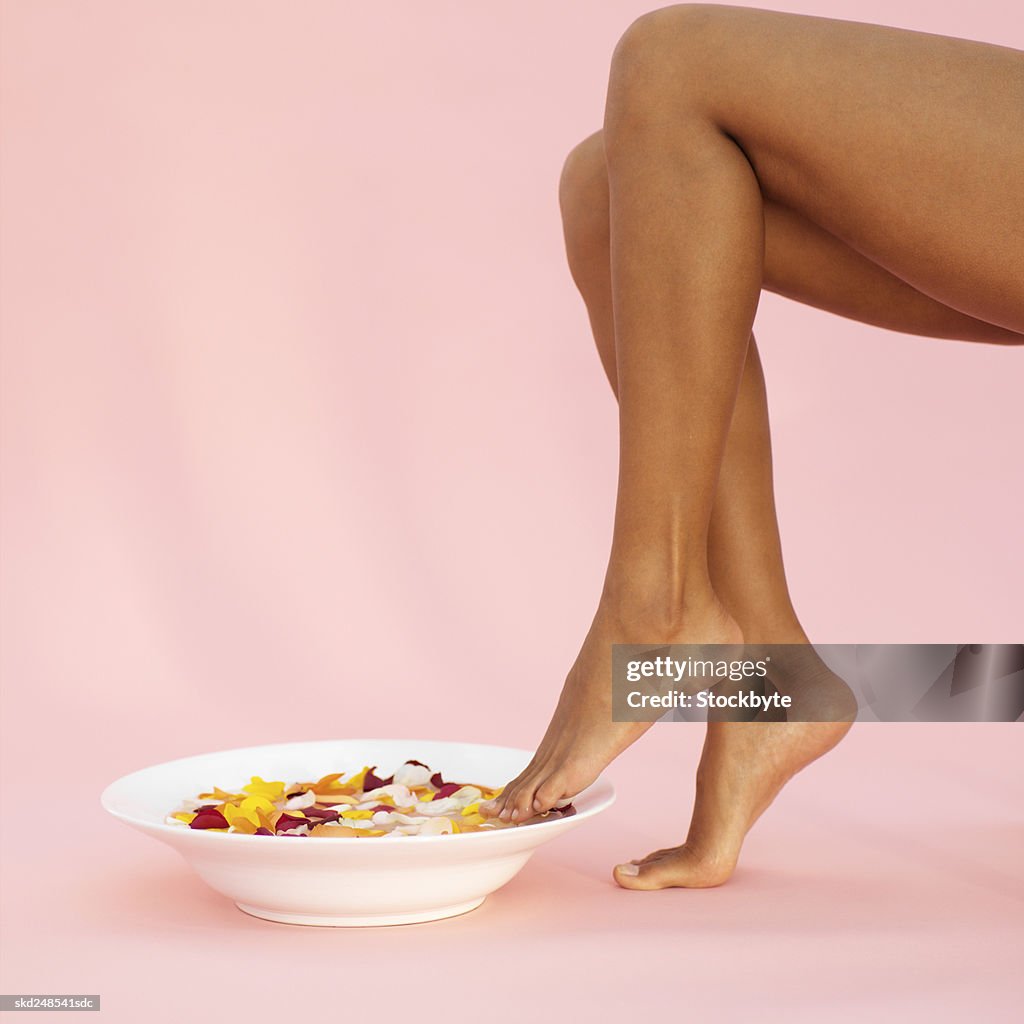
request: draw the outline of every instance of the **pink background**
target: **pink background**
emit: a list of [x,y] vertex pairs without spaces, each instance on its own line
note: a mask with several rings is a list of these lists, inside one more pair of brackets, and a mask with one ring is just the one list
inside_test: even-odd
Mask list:
[[[658,806],[650,777],[690,778],[702,739],[697,726],[660,727],[610,769],[621,800],[606,816],[538,855],[519,878],[473,915],[443,924],[359,933],[286,928],[249,919],[197,884],[174,854],[102,816],[96,799],[107,781],[145,764],[222,747],[347,735],[433,736],[533,746],[594,609],[609,541],[615,470],[615,411],[562,257],[555,185],[566,150],[600,125],[609,53],[643,2],[369,3],[3,1],[2,415],[3,991],[102,992],[107,1020],[175,1020],[198,1005],[201,1020],[238,1007],[257,1021],[296,1011],[295,995],[341,981],[385,993],[384,1019],[449,1020],[465,995],[495,1003],[489,1018],[516,1020],[537,984],[548,1012],[611,1014],[641,1005],[747,1021],[763,1005],[789,1020],[1011,1020],[1019,994],[1024,820],[1018,734],[1013,726],[864,727],[785,794],[755,831],[735,882],[713,893],[625,894],[609,882],[610,865],[681,838],[689,808]],[[792,588],[809,633],[820,642],[1004,642],[1022,639],[1024,552],[1020,540],[1023,353],[905,337],[846,322],[766,296],[757,321],[772,402],[780,516]],[[1024,23],[1006,2],[807,2],[786,7],[1024,46]],[[489,979],[450,996],[385,985],[396,959],[429,975],[440,965]],[[57,806],[67,825],[44,832],[37,813]]]

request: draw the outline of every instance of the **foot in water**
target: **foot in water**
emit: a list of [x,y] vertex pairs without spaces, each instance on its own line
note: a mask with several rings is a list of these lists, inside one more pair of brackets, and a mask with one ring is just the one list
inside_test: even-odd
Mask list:
[[713,599],[688,612],[680,629],[653,631],[629,627],[602,602],[580,652],[565,681],[557,707],[538,750],[525,770],[491,803],[482,807],[483,813],[518,822],[567,801],[591,784],[609,763],[654,724],[612,721],[611,646],[616,643],[669,644],[734,644],[743,642],[739,627],[718,602]]

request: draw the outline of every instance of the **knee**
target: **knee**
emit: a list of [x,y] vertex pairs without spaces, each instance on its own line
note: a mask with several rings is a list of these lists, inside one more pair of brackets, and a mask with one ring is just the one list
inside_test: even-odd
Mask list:
[[604,151],[603,133],[599,131],[588,137],[572,149],[565,160],[559,183],[559,200],[567,253],[571,269],[607,247],[609,239],[609,193]]
[[611,60],[611,76],[615,85],[627,86],[638,83],[656,84],[658,76],[673,71],[679,73],[692,72],[697,65],[713,31],[730,9],[716,4],[684,3],[657,9],[640,16],[629,25],[617,43]]
[[611,61],[605,122],[606,142],[610,148],[622,133],[664,123],[665,116],[674,117],[706,91],[719,25],[729,9],[713,4],[679,4],[652,11],[637,18],[624,32],[615,48]]

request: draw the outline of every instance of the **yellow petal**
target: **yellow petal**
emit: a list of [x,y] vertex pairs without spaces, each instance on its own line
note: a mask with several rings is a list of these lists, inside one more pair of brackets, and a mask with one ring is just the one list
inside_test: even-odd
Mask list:
[[374,811],[369,810],[348,810],[340,812],[340,816],[345,819],[355,820],[366,819],[372,819]]
[[343,785],[347,788],[362,790],[366,774],[370,770],[370,766],[364,766],[362,770],[344,781]]
[[479,806],[479,801],[468,805],[462,809],[461,814],[464,816],[469,816],[477,813]]
[[241,810],[247,812],[254,812],[257,810],[262,810],[266,812],[270,812],[274,810],[275,806],[273,802],[269,797],[261,795],[253,795],[245,798],[240,805]]
[[265,796],[275,799],[281,797],[284,792],[285,786],[284,782],[272,781],[266,781],[258,776],[254,776],[248,785],[242,787],[244,792],[252,795]]
[[224,805],[221,811],[227,821],[233,826],[237,826],[239,822],[245,822],[251,825],[253,831],[259,826],[260,822],[257,808],[246,808],[244,803],[239,807],[229,804]]
[[177,812],[172,815],[172,817],[186,824],[190,824],[195,819],[196,815],[195,813],[183,812]]

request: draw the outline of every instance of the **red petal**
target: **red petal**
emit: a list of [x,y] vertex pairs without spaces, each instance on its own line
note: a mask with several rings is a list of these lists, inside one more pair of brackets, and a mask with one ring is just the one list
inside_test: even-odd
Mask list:
[[338,811],[330,808],[310,807],[304,809],[304,813],[309,817],[313,817],[323,821],[332,821],[338,819],[340,815]]
[[462,784],[456,783],[446,783],[435,793],[433,798],[435,801],[446,798],[450,796],[462,788]]
[[419,766],[429,770],[429,766],[423,763],[416,760],[408,760],[404,763],[409,765]]
[[380,812],[384,812],[391,813],[397,809],[393,806],[384,805],[382,804],[370,809],[372,813]]
[[190,828],[201,830],[215,828],[226,828],[230,825],[221,812],[215,809],[204,809],[196,814],[196,816],[190,824]]
[[301,825],[310,825],[309,818],[293,816],[283,812],[275,824],[275,829],[278,835],[286,830],[295,828]]
[[430,779],[431,784],[438,789],[442,788],[445,784],[442,777],[441,773],[437,771]]
[[363,784],[364,793],[393,783],[394,776],[384,779],[375,775],[375,765],[366,772]]
[[257,835],[266,835],[271,836],[275,834],[265,827],[261,827],[256,830],[254,834]]

